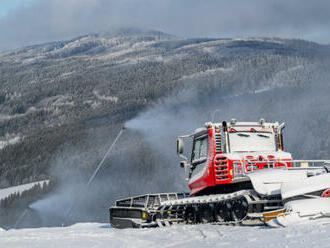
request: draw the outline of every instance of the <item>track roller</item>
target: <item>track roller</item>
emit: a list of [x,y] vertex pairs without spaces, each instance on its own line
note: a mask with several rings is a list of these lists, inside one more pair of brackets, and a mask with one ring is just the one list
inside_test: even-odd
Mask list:
[[221,202],[215,205],[214,210],[215,221],[216,221],[220,223],[231,221],[231,217],[230,213],[231,207],[231,203],[228,201],[224,202]]
[[187,224],[196,224],[197,222],[197,211],[196,207],[192,206],[187,206],[184,211],[184,219]]
[[233,220],[236,221],[240,221],[244,219],[247,215],[248,211],[248,204],[247,200],[243,197],[241,197],[232,201],[232,207],[230,212]]
[[198,207],[198,218],[200,223],[204,223],[214,222],[213,208],[214,207],[208,204],[206,205],[202,205]]

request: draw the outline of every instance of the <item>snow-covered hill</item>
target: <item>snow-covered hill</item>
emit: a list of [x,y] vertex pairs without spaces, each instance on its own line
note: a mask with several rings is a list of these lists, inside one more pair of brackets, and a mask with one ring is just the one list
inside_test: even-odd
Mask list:
[[47,185],[49,182],[49,180],[41,180],[43,181],[32,182],[34,183],[22,184],[22,185],[5,188],[0,190],[0,200],[1,200],[7,197],[12,194],[17,193],[22,193],[22,192],[30,189],[39,184],[41,188],[45,182]]
[[272,247],[276,248],[287,247],[293,248],[310,247],[330,247],[330,222],[328,218],[327,222],[323,221],[316,221],[311,223],[298,225],[292,227],[275,229],[261,226],[257,227],[248,227],[228,226],[206,225],[184,226],[180,225],[163,228],[145,229],[130,229],[120,230],[111,228],[109,224],[93,223],[81,223],[68,227],[25,229],[4,231],[0,230],[0,247],[13,248],[42,248],[46,247],[51,248],[60,247],[81,248],[128,247],[132,248],[173,247],[187,248],[208,247],[249,247],[257,248]]

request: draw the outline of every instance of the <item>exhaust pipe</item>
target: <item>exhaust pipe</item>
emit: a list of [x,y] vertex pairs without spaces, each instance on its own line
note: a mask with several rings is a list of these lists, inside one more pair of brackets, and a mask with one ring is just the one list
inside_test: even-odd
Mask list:
[[224,133],[225,141],[225,148],[226,152],[225,150],[226,153],[230,153],[229,147],[229,143],[228,130],[227,123],[228,122],[224,121],[222,123]]
[[279,125],[277,134],[278,136],[278,150],[283,151],[284,149],[283,138],[283,134],[282,130],[285,128],[285,122],[284,122]]

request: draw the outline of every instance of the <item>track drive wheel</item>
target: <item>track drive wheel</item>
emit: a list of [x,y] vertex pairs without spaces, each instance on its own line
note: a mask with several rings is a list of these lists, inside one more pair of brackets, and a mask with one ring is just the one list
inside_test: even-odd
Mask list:
[[215,205],[214,212],[215,220],[222,223],[231,221],[231,217],[230,213],[232,205],[231,204],[228,200],[227,202],[222,202]]
[[195,208],[196,207],[191,206],[187,206],[184,211],[184,219],[187,224],[193,224],[197,223],[197,212]]
[[213,208],[209,205],[203,205],[205,206],[200,206],[198,209],[198,216],[199,222],[204,223],[214,222]]
[[247,200],[243,197],[241,197],[233,201],[231,212],[232,217],[234,221],[239,221],[243,219],[247,215],[248,209],[248,204]]

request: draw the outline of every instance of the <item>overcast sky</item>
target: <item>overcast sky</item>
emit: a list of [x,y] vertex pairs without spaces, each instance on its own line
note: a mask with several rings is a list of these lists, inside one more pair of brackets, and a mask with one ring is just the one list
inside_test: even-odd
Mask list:
[[259,36],[293,38],[300,38],[328,44],[330,43],[330,0],[324,0],[195,0],[0,0],[0,50],[4,50],[34,44],[71,38],[80,35],[124,27],[137,27],[145,29],[155,29],[183,37],[251,37]]

